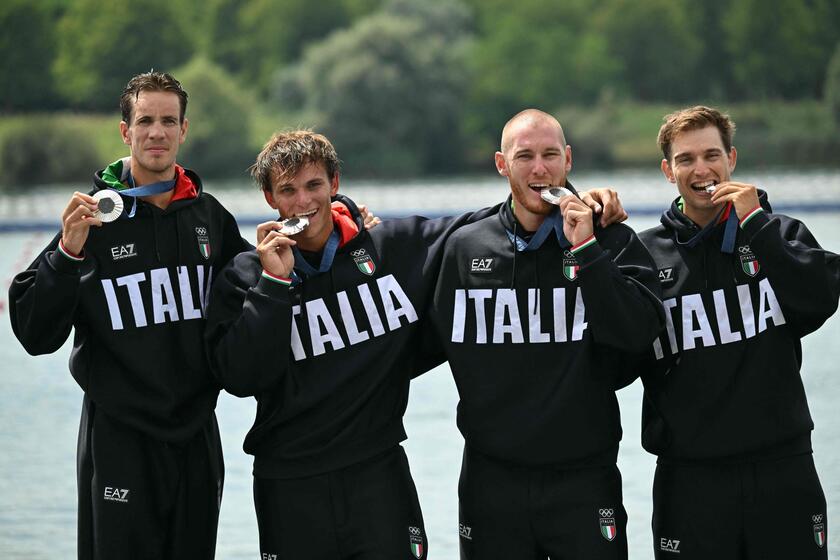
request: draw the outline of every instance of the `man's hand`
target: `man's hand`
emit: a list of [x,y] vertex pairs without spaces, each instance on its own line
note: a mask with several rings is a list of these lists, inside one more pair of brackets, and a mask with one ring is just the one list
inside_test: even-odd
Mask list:
[[294,257],[291,248],[297,242],[277,231],[283,226],[278,222],[272,221],[260,224],[257,228],[257,245],[256,250],[264,270],[273,275],[285,278],[290,278],[294,267]]
[[563,230],[566,237],[574,246],[593,235],[593,231],[592,210],[582,201],[576,197],[572,196],[567,196],[562,198],[559,205],[563,218]]
[[732,202],[734,206],[736,214],[739,219],[743,219],[748,213],[758,207],[760,204],[756,187],[750,184],[735,182],[730,181],[718,184],[710,200],[715,204],[722,204],[726,202]]
[[618,223],[626,220],[628,216],[619,199],[617,191],[609,188],[601,188],[578,192],[581,199],[592,211],[596,215],[600,215],[599,224],[602,228],[614,223]]
[[62,213],[62,244],[66,250],[76,255],[81,254],[89,234],[90,225],[100,227],[102,223],[100,219],[94,218],[93,215],[97,208],[97,201],[85,193],[75,192]]
[[381,223],[381,219],[370,212],[367,206],[363,204],[359,204],[357,207],[363,220],[365,229],[370,230],[374,228]]

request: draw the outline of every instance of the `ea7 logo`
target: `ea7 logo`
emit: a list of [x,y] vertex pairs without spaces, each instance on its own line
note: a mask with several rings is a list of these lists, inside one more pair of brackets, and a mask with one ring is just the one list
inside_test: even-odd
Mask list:
[[475,273],[488,273],[492,271],[492,264],[495,258],[472,258],[470,265],[470,272]]
[[129,244],[121,245],[109,248],[114,261],[137,256],[135,248],[135,244],[131,243]]
[[261,553],[261,560],[277,560],[278,557],[277,554],[263,553]]
[[110,487],[105,487],[104,494],[104,499],[110,501],[114,501],[123,503],[127,503],[130,490]]
[[472,540],[471,536],[471,532],[472,528],[469,526],[462,524],[464,523],[459,523],[459,533],[460,537],[468,540]]
[[674,270],[672,266],[668,268],[663,268],[658,270],[658,278],[661,283],[669,283],[675,280]]
[[660,538],[660,550],[673,553],[679,554],[680,552],[679,548],[680,544],[680,540],[664,538]]

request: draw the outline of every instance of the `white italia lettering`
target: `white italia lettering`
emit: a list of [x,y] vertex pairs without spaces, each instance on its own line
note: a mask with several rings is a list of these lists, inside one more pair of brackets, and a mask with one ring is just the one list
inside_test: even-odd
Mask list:
[[113,330],[123,330],[123,323],[112,279],[102,279],[101,281],[106,298]]
[[386,317],[390,330],[395,330],[401,327],[400,317],[405,317],[408,324],[418,321],[417,314],[410,300],[392,274],[376,279],[383,304]]
[[[722,289],[714,290],[711,294],[711,302],[704,303],[702,295],[698,293],[685,295],[679,298],[673,298],[663,301],[666,317],[666,328],[672,354],[697,348],[700,339],[702,347],[711,347],[720,344],[729,344],[750,339],[767,330],[771,324],[777,328],[786,322],[781,306],[768,278],[764,278],[756,284],[742,284],[734,287],[734,293],[737,294],[738,310],[732,314],[727,304],[726,290]],[[652,343],[656,359],[662,359],[664,355],[661,338]],[[680,317],[679,325],[682,329],[680,338],[677,334],[677,329],[673,319],[674,312]],[[715,330],[710,320],[712,317],[706,309],[706,303],[714,307]],[[740,319],[742,330],[733,327],[733,319],[736,325]],[[681,337],[682,349],[677,343]],[[730,292],[730,300],[734,299]]]
[[[401,328],[418,320],[414,305],[392,274],[377,280],[379,289],[372,293],[369,284],[359,284],[355,290],[336,292],[334,303],[330,303],[322,297],[305,302],[302,313],[301,306],[293,306],[292,313],[291,348],[294,359],[298,361],[335,351],[364,342],[370,339]],[[387,330],[378,311],[377,303],[385,310]],[[374,292],[381,297],[381,302],[374,301]],[[307,354],[307,343],[311,349],[311,353]],[[306,319],[298,319],[305,314]],[[368,324],[363,324],[366,317]],[[358,292],[357,300],[354,292]],[[308,340],[304,339],[308,333]]]
[[213,270],[212,266],[208,267],[206,283],[204,281],[204,265],[198,265],[196,266],[198,282],[199,299],[202,311],[202,312],[206,314],[207,306],[209,303],[211,286],[212,284]]
[[565,288],[553,288],[553,314],[554,342],[567,342],[566,314],[566,299]]
[[466,291],[462,289],[456,289],[455,292],[451,341],[457,343],[462,343],[464,340],[464,330],[466,319]]
[[[185,320],[202,318],[201,310],[194,306],[188,268],[184,266],[177,267],[179,283],[179,290],[183,308],[183,317]],[[198,284],[200,292],[203,292],[201,285],[201,276],[198,276]]]
[[385,329],[368,285],[366,284],[358,285],[358,289],[374,338],[385,334]]
[[208,281],[204,281],[204,266],[196,266],[194,274],[187,266],[179,266],[171,269],[160,268],[110,279],[100,279],[113,330],[124,330],[126,326],[120,307],[120,300],[123,300],[122,309],[130,305],[135,327],[140,328],[149,326],[148,318],[151,314],[154,324],[184,320],[203,319],[206,306],[205,294],[208,294],[212,275],[212,267],[207,267]]
[[781,308],[774,292],[770,286],[768,278],[764,278],[759,283],[759,302],[758,325],[758,332],[761,333],[767,329],[767,320],[771,319],[776,327],[780,326],[786,323]]
[[[338,331],[338,329],[329,312],[323,299],[320,298],[306,302],[306,310],[310,335],[310,339],[314,357],[325,353],[325,348],[327,343],[331,344],[334,350],[344,348],[344,344]],[[323,323],[325,330],[321,330],[321,323]]]
[[580,341],[583,337],[583,331],[587,328],[588,324],[585,320],[585,307],[580,288],[578,288],[576,292],[576,299],[571,341]]
[[140,283],[146,280],[145,275],[143,272],[121,277],[116,279],[117,285],[126,287],[128,291],[131,306],[135,321],[136,327],[143,327],[147,326],[147,322],[143,302],[142,295],[140,289]]
[[[524,341],[515,290],[509,289],[499,289],[497,293],[494,315],[493,343],[497,344],[504,343],[505,339],[505,335],[510,335],[512,343],[522,343]],[[510,322],[506,322],[506,317],[510,317]]]
[[551,338],[549,333],[545,333],[541,331],[540,308],[540,292],[536,289],[528,289],[528,313],[529,335],[529,342],[534,343],[545,343],[550,342]]
[[303,360],[306,356],[303,346],[295,317],[299,316],[301,312],[301,305],[294,305],[292,309],[291,340],[291,346],[294,359],[297,361]]
[[[691,294],[682,298],[682,317],[683,339],[683,349],[687,350],[695,348],[695,342],[697,338],[701,338],[704,346],[713,346],[715,341],[708,318],[706,314],[700,294]],[[695,316],[700,329],[694,329],[695,321]]]
[[152,294],[152,305],[154,321],[157,324],[163,323],[168,313],[170,321],[178,321],[179,317],[173,289],[169,276],[168,270],[164,268],[154,269],[150,271]]
[[715,305],[715,312],[718,325],[720,340],[721,344],[725,344],[740,341],[742,337],[739,331],[732,332],[728,315],[724,291],[719,289],[713,292],[713,297]]
[[353,345],[368,340],[371,336],[365,331],[359,331],[348,297],[345,291],[337,293],[338,301],[342,319],[348,338],[349,345]]
[[484,300],[492,298],[492,290],[486,289],[474,289],[468,291],[468,296],[474,300],[474,305],[476,320],[476,344],[487,344],[487,333]]
[[749,285],[738,285],[737,290],[742,321],[746,338],[751,338],[755,336],[754,308],[752,302],[750,292]]

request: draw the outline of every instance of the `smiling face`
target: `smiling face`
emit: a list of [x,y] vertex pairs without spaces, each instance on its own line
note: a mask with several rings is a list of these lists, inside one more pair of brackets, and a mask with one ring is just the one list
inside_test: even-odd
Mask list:
[[181,109],[179,97],[174,93],[163,91],[141,91],[134,101],[130,122],[121,121],[120,130],[124,143],[131,147],[131,172],[137,184],[142,185],[160,181],[169,180],[174,177],[175,161],[180,145],[185,141],[188,125],[187,119],[180,121]]
[[513,119],[506,127],[502,139],[502,151],[496,152],[495,159],[498,172],[509,179],[514,204],[514,212],[521,225],[531,231],[535,231],[554,207],[540,197],[540,191],[547,186],[564,186],[572,164],[571,147],[565,144],[561,127],[557,121],[548,115],[536,114]]
[[705,225],[715,217],[720,208],[711,202],[711,194],[705,189],[729,181],[736,164],[737,152],[733,146],[727,153],[719,130],[713,124],[705,127],[681,132],[674,137],[671,143],[671,159],[662,159],[661,169],[669,181],[676,184],[683,201],[683,210],[686,216],[699,225]]
[[296,240],[300,249],[315,252],[322,250],[333,229],[331,206],[331,197],[337,195],[339,183],[337,174],[331,182],[323,162],[314,163],[310,162],[302,167],[294,177],[283,177],[276,172],[271,174],[271,191],[263,191],[266,202],[285,219],[297,216],[308,216],[309,226],[291,238]]

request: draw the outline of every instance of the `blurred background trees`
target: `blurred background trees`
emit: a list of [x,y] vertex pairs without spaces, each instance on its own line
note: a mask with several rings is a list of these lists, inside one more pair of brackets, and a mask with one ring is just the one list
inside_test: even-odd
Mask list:
[[[576,149],[576,161],[602,165],[643,165],[656,155],[652,137],[663,114],[679,106],[701,102],[727,108],[739,122],[739,143],[756,142],[755,164],[784,161],[792,153],[810,162],[836,165],[840,131],[840,5],[837,0],[708,0],[699,4],[688,0],[521,0],[515,4],[498,0],[115,0],[6,0],[0,7],[0,144],[17,153],[33,143],[16,143],[25,128],[37,129],[46,145],[74,131],[86,140],[61,144],[64,158],[91,147],[103,164],[126,152],[116,135],[117,97],[131,75],[153,68],[173,72],[189,87],[191,128],[182,159],[206,176],[244,177],[243,169],[273,130],[305,125],[327,133],[336,143],[348,173],[356,175],[408,175],[486,171],[502,125],[513,113],[531,105],[559,115]],[[27,161],[27,157],[4,152],[0,157],[0,181],[15,183],[12,161]]]

